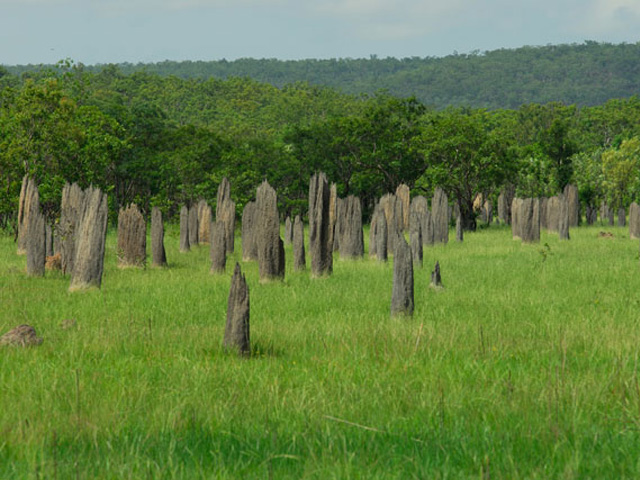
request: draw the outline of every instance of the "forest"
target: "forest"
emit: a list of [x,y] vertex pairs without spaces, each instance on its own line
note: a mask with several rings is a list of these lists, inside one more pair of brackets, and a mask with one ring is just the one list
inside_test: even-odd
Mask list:
[[[241,58],[236,60],[198,61],[166,61],[150,64],[119,63],[118,68],[123,74],[132,74],[141,71],[186,79],[210,79],[249,78],[281,88],[300,81],[314,85],[331,87],[349,95],[374,94],[380,90],[386,90],[392,95],[400,97],[414,96],[423,104],[439,109],[451,106],[496,109],[506,108],[516,109],[524,104],[556,101],[583,106],[599,105],[612,98],[625,98],[636,94],[640,86],[640,44],[612,44],[587,41],[581,44],[536,46],[480,52],[456,53],[443,57],[378,58],[375,54],[367,58],[352,58],[289,60]],[[8,71],[16,75],[45,68],[39,65],[7,66]],[[83,67],[95,73],[104,69],[104,64]]]
[[472,203],[477,192],[493,199],[505,185],[514,186],[519,196],[552,196],[569,183],[577,184],[583,205],[605,201],[614,207],[636,200],[640,175],[640,100],[634,95],[608,98],[597,106],[563,102],[525,103],[516,108],[480,108],[467,105],[436,108],[413,96],[394,95],[387,90],[353,94],[331,87],[299,82],[279,86],[249,78],[187,78],[144,71],[125,73],[118,65],[108,65],[94,71],[65,60],[54,67],[13,73],[5,67],[0,72],[0,228],[14,229],[21,179],[27,172],[38,181],[41,198],[50,221],[56,220],[63,183],[77,181],[83,188],[91,184],[108,193],[112,220],[120,207],[135,201],[147,214],[152,206],[159,206],[168,217],[175,216],[181,206],[204,198],[212,202],[222,177],[230,178],[238,211],[254,196],[256,187],[266,178],[277,190],[281,214],[306,213],[308,181],[313,172],[323,170],[336,185],[340,196],[357,195],[362,199],[365,217],[371,212],[376,199],[405,182],[414,192],[428,195],[440,185],[459,206],[468,229],[476,228]]

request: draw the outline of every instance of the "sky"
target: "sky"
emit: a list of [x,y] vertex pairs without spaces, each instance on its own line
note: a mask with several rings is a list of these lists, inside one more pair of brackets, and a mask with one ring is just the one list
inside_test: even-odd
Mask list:
[[211,60],[247,58],[306,59],[390,57],[440,57],[452,54],[554,44],[582,43],[587,40],[612,43],[636,43],[640,41],[640,0],[0,0],[0,65],[54,63],[66,59],[85,64],[156,62],[166,60]]

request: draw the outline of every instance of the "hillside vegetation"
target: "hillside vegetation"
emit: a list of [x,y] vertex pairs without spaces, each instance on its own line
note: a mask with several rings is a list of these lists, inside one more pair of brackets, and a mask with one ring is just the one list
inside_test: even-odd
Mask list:
[[[330,86],[348,94],[373,93],[383,88],[396,97],[414,96],[424,104],[440,108],[451,106],[469,106],[477,108],[518,108],[521,104],[557,101],[585,106],[601,104],[610,99],[635,95],[640,91],[640,44],[608,44],[589,41],[582,44],[537,46],[449,55],[445,57],[380,58],[373,56],[367,59],[313,59],[299,60],[255,59],[245,58],[232,61],[167,61],[150,64],[119,64],[120,71],[127,74],[142,71],[187,79],[246,77],[278,87],[301,81],[315,85]],[[35,66],[9,67],[12,73],[34,70]],[[105,66],[86,67],[94,72],[100,70]]]

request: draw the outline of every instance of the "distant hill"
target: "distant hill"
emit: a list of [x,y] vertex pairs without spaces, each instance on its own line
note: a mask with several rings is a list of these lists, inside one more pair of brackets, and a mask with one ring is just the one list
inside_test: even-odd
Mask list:
[[[415,96],[424,103],[441,109],[451,105],[494,109],[503,108],[516,108],[525,103],[547,103],[553,101],[582,105],[599,105],[612,98],[625,98],[640,94],[640,44],[608,44],[588,41],[582,44],[556,45],[456,54],[440,58],[390,58],[306,60],[286,61],[271,59],[241,59],[233,61],[167,61],[150,64],[118,64],[119,69],[125,74],[140,71],[184,78],[211,78],[247,77],[279,87],[298,82],[329,86],[350,94],[373,93],[382,89],[401,97]],[[6,67],[12,74],[39,68],[30,66]],[[84,67],[88,70],[99,70],[105,66],[98,65]]]

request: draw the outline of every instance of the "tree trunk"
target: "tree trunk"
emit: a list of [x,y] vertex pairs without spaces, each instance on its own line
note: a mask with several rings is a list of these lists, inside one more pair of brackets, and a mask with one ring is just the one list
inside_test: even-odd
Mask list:
[[477,226],[476,221],[475,215],[473,209],[473,200],[459,199],[460,211],[462,226],[464,231],[476,231]]

